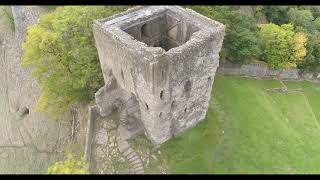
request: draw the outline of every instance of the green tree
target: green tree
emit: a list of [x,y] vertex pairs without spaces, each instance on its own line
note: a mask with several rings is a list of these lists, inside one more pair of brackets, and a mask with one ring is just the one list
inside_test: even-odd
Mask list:
[[223,44],[221,56],[225,56],[226,59],[230,61],[243,63],[247,63],[257,59],[259,55],[260,50],[259,49],[258,34],[257,36],[258,29],[255,22],[255,19],[252,17],[244,15],[239,11],[239,8],[231,6],[191,6],[192,9],[208,17],[218,21],[226,25],[226,33]]
[[278,25],[287,23],[289,22],[289,18],[287,14],[288,9],[289,11],[290,6],[264,6],[264,8],[263,9],[267,18],[268,22],[270,22],[274,23]]
[[320,6],[314,6],[316,5],[312,6],[298,6],[299,9],[304,10],[308,10],[312,12],[313,17],[315,17],[316,18],[320,16]]
[[42,16],[39,23],[30,27],[28,30],[26,42],[23,46],[25,50],[23,65],[27,67],[29,66],[33,67],[33,76],[36,77],[42,89],[42,93],[38,101],[37,106],[38,110],[54,118],[58,118],[73,105],[80,102],[88,102],[93,98],[94,94],[103,84],[102,71],[101,73],[97,51],[95,47],[92,26],[94,20],[104,18],[127,9],[127,6],[65,6],[59,7],[52,13]]
[[316,32],[312,34],[308,34],[308,40],[306,45],[307,53],[303,61],[301,61],[298,65],[299,68],[304,70],[307,71],[312,71],[319,70],[320,62],[320,32]]
[[314,32],[316,29],[313,23],[314,18],[312,13],[310,10],[304,9],[301,10],[297,8],[290,8],[288,12],[289,22],[293,24],[294,26],[298,27],[302,27],[306,29],[306,30],[310,32]]
[[313,24],[316,30],[319,31],[320,31],[320,17],[317,17],[313,22]]
[[261,40],[262,56],[262,60],[266,61],[270,67],[274,68],[274,69],[295,67],[297,62],[302,59],[305,55],[305,44],[306,38],[304,33],[295,34],[293,26],[290,24],[284,24],[280,26],[275,24],[271,23],[269,24],[263,24],[259,25],[260,29],[259,33]]

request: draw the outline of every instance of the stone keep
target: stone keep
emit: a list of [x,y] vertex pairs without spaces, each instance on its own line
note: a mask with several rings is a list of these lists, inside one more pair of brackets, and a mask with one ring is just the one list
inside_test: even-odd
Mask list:
[[120,113],[120,124],[122,128],[129,132],[128,139],[139,132],[144,132],[153,143],[158,145],[189,128],[194,126],[205,118],[208,109],[215,72],[219,64],[219,52],[221,48],[225,32],[225,26],[193,11],[176,6],[148,6],[144,7],[140,6],[109,18],[94,21],[94,35],[104,78],[105,86],[98,91],[95,96],[100,115],[105,116],[117,109]]

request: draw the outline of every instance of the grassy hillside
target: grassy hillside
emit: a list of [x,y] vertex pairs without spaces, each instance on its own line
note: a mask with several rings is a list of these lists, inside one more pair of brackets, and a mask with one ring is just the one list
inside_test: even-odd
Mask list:
[[[195,128],[186,132],[176,139],[171,140],[161,148],[168,162],[171,173],[320,173],[320,128],[319,124],[320,116],[320,84],[315,84],[308,82],[284,82],[284,84],[276,80],[257,80],[238,77],[217,76],[215,80],[213,94],[210,107],[206,119]],[[288,93],[272,92],[268,92],[267,89],[281,87],[286,86],[292,91]]]

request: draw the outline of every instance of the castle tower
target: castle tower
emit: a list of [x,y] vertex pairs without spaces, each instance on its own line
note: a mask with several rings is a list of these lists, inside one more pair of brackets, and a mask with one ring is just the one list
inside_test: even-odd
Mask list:
[[[160,144],[187,129],[194,126],[204,118],[208,109],[214,76],[219,63],[219,52],[221,48],[224,36],[224,25],[203,16],[193,11],[176,6],[148,6],[146,7],[137,7],[120,14],[104,19],[96,21],[94,25],[94,35],[105,82],[105,86],[96,93],[96,102],[102,115],[106,115],[116,108],[126,109],[127,114],[134,113],[134,117],[140,122],[147,137],[155,144]],[[129,112],[129,107],[135,106],[135,111]]]

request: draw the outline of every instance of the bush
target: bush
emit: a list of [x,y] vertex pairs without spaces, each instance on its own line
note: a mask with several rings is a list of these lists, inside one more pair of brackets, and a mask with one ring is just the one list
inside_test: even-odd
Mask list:
[[48,168],[47,173],[50,174],[88,174],[89,172],[87,168],[86,169],[86,164],[84,159],[83,157],[79,160],[75,159],[71,152],[67,154],[67,159],[63,161],[60,161],[56,162]]
[[129,8],[125,6],[66,6],[64,7],[58,7],[53,13],[42,16],[39,23],[32,26],[28,29],[26,42],[23,46],[25,52],[23,62],[23,66],[32,66],[34,69],[32,73],[41,86],[42,92],[37,105],[38,110],[54,118],[58,118],[73,105],[80,102],[87,102],[93,99],[94,94],[103,84],[103,79],[93,35],[92,28],[93,21],[96,19],[104,18]]

